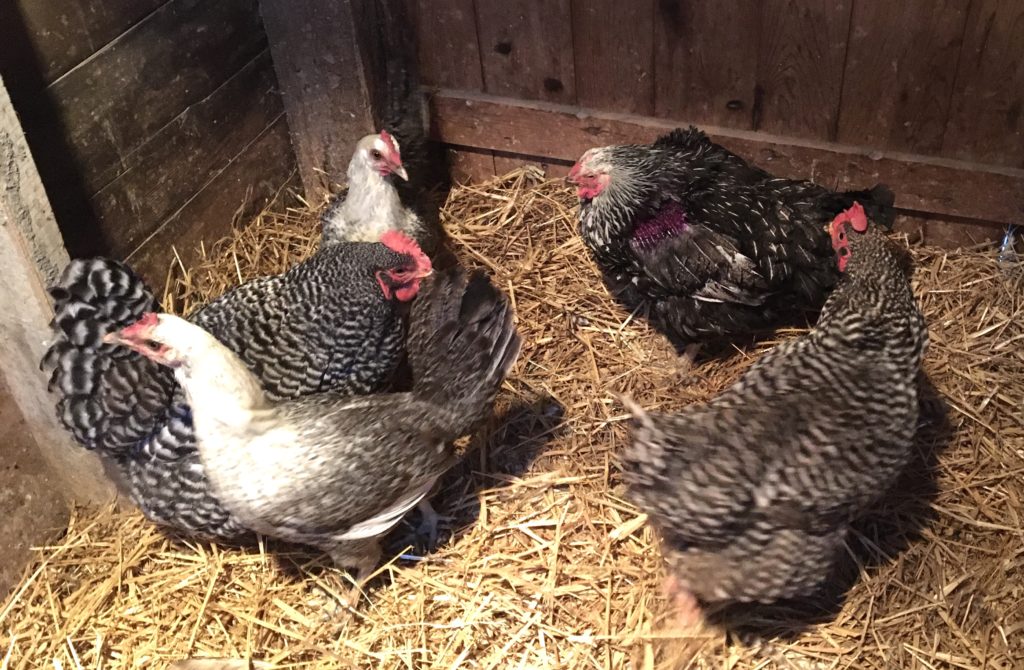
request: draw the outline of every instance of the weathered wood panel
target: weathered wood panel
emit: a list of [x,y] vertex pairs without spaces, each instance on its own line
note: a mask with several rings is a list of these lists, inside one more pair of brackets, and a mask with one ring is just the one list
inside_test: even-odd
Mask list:
[[743,0],[721,0],[715,3],[684,0],[660,0],[655,30],[656,115],[665,118],[687,118],[696,122],[751,130],[753,122],[761,13],[759,4]]
[[207,245],[229,233],[236,214],[240,213],[243,221],[279,191],[295,171],[294,164],[290,159],[290,144],[288,128],[282,115],[221,169],[208,175],[208,181],[201,190],[178,210],[165,219],[154,234],[128,256],[129,263],[159,292],[164,286],[169,268],[174,259],[172,247],[187,265],[198,258],[197,249],[201,242]]
[[459,147],[449,147],[447,154],[447,159],[453,183],[477,182],[495,176],[495,168],[493,152],[489,150],[481,150]]
[[575,103],[576,95],[570,0],[478,0],[476,4],[477,25],[483,69],[484,91],[494,94],[565,103]]
[[850,21],[851,0],[765,0],[761,3],[762,11],[753,129],[779,134],[789,134],[801,137],[829,140],[836,138],[838,111]]
[[655,73],[653,34],[654,14],[654,0],[635,0],[631,2],[616,0],[572,0],[572,40],[575,57],[575,76],[577,101],[580,106],[610,111],[645,114],[653,114]]
[[926,154],[938,154],[941,149],[970,0],[932,0],[928,2],[855,2],[839,117],[838,141],[848,143]]
[[47,83],[51,82],[85,60],[169,0],[104,0],[100,2],[85,0],[15,0],[9,5],[20,14],[23,30],[32,37],[32,55],[41,79]]
[[0,337],[5,351],[0,358],[0,375],[7,384],[7,391],[19,409],[44,458],[63,479],[66,488],[59,493],[83,502],[101,503],[112,499],[116,492],[111,482],[105,478],[97,455],[78,447],[59,423],[53,409],[53,399],[48,395],[46,378],[39,370],[49,323],[54,315],[45,288],[54,281],[68,260],[39,175],[35,169],[29,146],[4,86],[0,81],[0,267],[4,267],[5,277],[0,289]]
[[943,144],[943,154],[953,157],[1020,167],[1024,167],[1024,3],[1017,0],[975,0],[970,7],[950,117]]
[[362,72],[363,64],[351,0],[325,3],[320,0],[261,0],[260,5],[279,83],[281,88],[299,170],[307,196],[311,202],[318,202],[329,194],[329,183],[343,181],[355,139],[374,130],[371,96]]
[[423,84],[458,89],[483,90],[483,83],[480,53],[476,28],[476,18],[473,0],[451,0],[441,3],[431,0],[414,0],[414,12],[416,25],[418,60]]
[[213,4],[199,0],[172,0],[91,57],[88,61],[57,80],[48,90],[48,97],[58,110],[75,159],[90,193],[96,192],[122,171],[123,162],[146,140],[190,105],[200,102],[266,48],[266,38],[260,26],[255,0],[221,0]]
[[[897,193],[897,206],[926,213],[1006,223],[1018,221],[1024,206],[1024,171],[891,152],[883,154],[867,147],[851,147],[708,126],[705,130],[729,149],[782,177],[811,179],[829,187],[844,189],[864,188],[883,181]],[[454,144],[511,153],[541,155],[573,161],[590,146],[650,141],[673,127],[674,123],[655,119],[602,113],[582,114],[574,107],[497,98],[484,95],[470,97],[456,92],[440,92],[431,98],[437,139]]]
[[[234,159],[240,147],[244,147],[281,116],[283,110],[268,51],[264,51],[206,99],[188,108],[151,137],[123,162],[123,172],[92,197],[93,206],[110,238],[107,245],[112,254],[121,257],[131,252],[189,198],[203,188],[211,175]],[[285,164],[289,162],[287,152],[276,160]]]

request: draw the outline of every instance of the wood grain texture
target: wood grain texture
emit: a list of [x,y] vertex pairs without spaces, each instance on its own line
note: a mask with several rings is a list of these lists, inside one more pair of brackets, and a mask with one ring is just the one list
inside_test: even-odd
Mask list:
[[[115,256],[121,257],[132,251],[168,217],[205,186],[210,176],[234,159],[240,148],[245,147],[282,116],[283,111],[268,50],[264,52],[203,101],[190,107],[150,138],[126,159],[123,172],[97,192],[91,199],[102,230],[109,238],[106,245]],[[279,158],[287,163],[287,155]]]
[[[8,39],[14,31],[22,31],[31,47],[29,52],[18,54],[19,67],[35,67],[39,81],[50,83],[129,29],[168,0],[105,0],[101,2],[90,2],[86,0],[14,0],[4,3],[8,7],[0,13],[12,12],[4,16],[4,33]],[[9,50],[12,43],[8,40],[2,50]]]
[[205,187],[177,211],[167,218],[155,232],[128,256],[128,262],[158,292],[163,288],[176,251],[186,266],[198,258],[199,244],[209,245],[229,233],[236,218],[245,222],[269,201],[295,173],[295,164],[291,154],[288,127],[282,116],[235,156],[226,166],[211,175]]
[[311,202],[320,202],[329,192],[329,183],[342,182],[355,144],[360,137],[371,132],[374,126],[370,95],[365,78],[351,0],[324,3],[319,0],[261,0],[260,5],[287,116],[298,167],[307,196]]
[[431,0],[413,0],[419,65],[423,83],[427,85],[470,90],[483,90],[483,82],[480,53],[477,35],[475,10],[473,0],[448,0],[442,3]]
[[755,94],[761,14],[759,5],[748,0],[722,0],[713,3],[696,0],[659,0],[655,26],[656,116],[744,129],[753,128]]
[[[949,217],[960,217],[1002,223],[1017,222],[1024,205],[1024,171],[892,152],[882,153],[866,147],[854,147],[708,126],[703,129],[724,146],[780,177],[810,179],[831,188],[860,189],[883,181],[896,192],[898,207]],[[582,114],[574,107],[480,95],[469,97],[458,92],[439,92],[431,98],[435,135],[441,141],[471,147],[574,161],[591,146],[651,141],[673,128],[673,123],[652,118],[599,113]]]
[[764,0],[761,5],[762,10],[754,119],[754,130],[825,140],[835,139],[837,132],[837,120],[850,20],[851,0]]
[[476,183],[490,178],[495,175],[494,155],[492,151],[460,147],[449,147],[447,153],[447,159],[453,183]]
[[854,6],[840,111],[838,141],[917,153],[938,154],[941,149],[970,0],[932,0],[890,3],[858,1]]
[[974,0],[970,8],[949,120],[943,143],[943,155],[1024,168],[1024,3],[1017,0]]
[[483,69],[484,89],[488,93],[571,104],[576,101],[576,94],[570,0],[476,0],[477,25]]
[[147,139],[191,105],[201,101],[267,47],[254,0],[220,0],[214,4],[198,0],[172,0],[132,29],[109,44],[84,63],[53,83],[47,93],[57,109],[76,162],[89,192],[95,192],[120,172],[123,161]]
[[[68,257],[20,122],[4,86],[0,81],[0,265],[6,274],[0,290],[0,339],[4,344],[4,354],[0,358],[0,375],[6,383],[5,389],[24,417],[27,428],[47,462],[64,480],[64,489],[59,493],[83,502],[102,503],[110,501],[117,492],[106,477],[97,455],[78,447],[57,419],[52,399],[47,390],[47,377],[40,373],[39,364],[46,346],[46,337],[53,314],[46,287],[52,283],[67,263]],[[10,445],[4,444],[5,459],[11,458]]]
[[577,101],[580,106],[610,111],[645,114],[653,114],[655,74],[653,33],[655,0],[634,0],[628,3],[617,0],[572,0],[572,33]]

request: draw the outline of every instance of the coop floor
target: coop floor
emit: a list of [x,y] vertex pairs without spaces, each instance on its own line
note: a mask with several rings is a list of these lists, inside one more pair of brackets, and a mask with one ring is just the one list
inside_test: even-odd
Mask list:
[[[848,540],[852,560],[838,584],[844,598],[815,602],[813,610],[746,608],[736,614],[730,634],[717,627],[685,637],[665,625],[662,561],[656,538],[638,511],[625,502],[615,457],[626,443],[625,412],[615,394],[627,393],[647,408],[669,410],[714,397],[774,342],[703,363],[684,376],[666,340],[617,306],[607,294],[575,231],[573,193],[523,170],[495,183],[454,190],[444,213],[454,250],[468,266],[485,266],[513,298],[524,343],[522,354],[497,401],[496,418],[467,445],[468,456],[445,478],[433,504],[443,518],[439,547],[399,559],[416,519],[398,528],[387,545],[393,560],[356,610],[335,612],[330,596],[348,588],[322,556],[292,548],[240,549],[172,540],[136,514],[81,509],[64,539],[39,553],[34,573],[0,611],[0,651],[6,668],[161,668],[165,662],[192,656],[249,657],[291,668],[453,669],[458,668],[600,669],[661,667],[760,670],[803,668],[945,668],[1010,670],[1024,658],[1024,427],[1019,419],[1024,396],[1024,277],[1002,272],[992,254],[915,247],[915,292],[930,326],[931,344],[924,367],[930,382],[917,441],[918,458],[901,485]],[[188,311],[241,279],[282,271],[315,247],[317,213],[304,210],[264,217],[212,250],[169,291],[175,309]]]
[[0,567],[0,593],[6,594],[21,578],[24,567],[32,557],[31,547],[43,545],[52,540],[68,526],[68,510],[55,478],[42,458],[19,410],[8,393],[4,381],[0,380],[0,473],[0,547],[3,551]]

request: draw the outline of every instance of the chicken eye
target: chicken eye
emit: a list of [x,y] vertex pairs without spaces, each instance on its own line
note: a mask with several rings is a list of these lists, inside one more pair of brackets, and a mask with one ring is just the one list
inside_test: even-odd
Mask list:
[[373,159],[378,160],[382,158],[382,153],[378,150],[374,149],[371,151],[371,155]]

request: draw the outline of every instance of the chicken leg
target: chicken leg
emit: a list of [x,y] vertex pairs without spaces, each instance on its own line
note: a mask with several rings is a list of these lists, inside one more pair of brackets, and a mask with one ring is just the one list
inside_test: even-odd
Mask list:
[[681,629],[688,630],[698,627],[703,620],[703,612],[697,599],[689,590],[685,588],[675,576],[670,576],[665,580],[664,587],[665,591],[672,605],[675,622]]
[[689,376],[696,364],[696,360],[701,348],[701,344],[696,343],[685,344],[684,352],[680,355],[678,360],[677,375],[680,379],[685,379]]
[[421,518],[420,524],[417,528],[417,534],[421,537],[425,537],[427,541],[427,548],[432,549],[435,545],[437,540],[440,517],[430,502],[427,498],[423,498],[417,505]]

